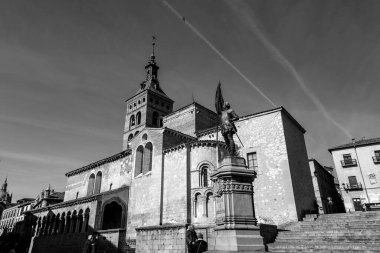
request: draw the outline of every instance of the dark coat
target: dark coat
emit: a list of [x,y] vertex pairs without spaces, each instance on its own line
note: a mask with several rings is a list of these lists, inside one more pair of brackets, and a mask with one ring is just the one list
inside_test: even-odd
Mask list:
[[196,253],[200,253],[204,252],[208,250],[208,246],[207,242],[201,239],[196,241],[193,247],[193,252]]
[[87,239],[85,243],[83,248],[82,253],[96,253],[97,251],[97,244],[96,239],[91,240]]
[[197,239],[197,235],[195,231],[193,230],[186,230],[186,243],[189,245],[191,242],[195,242]]

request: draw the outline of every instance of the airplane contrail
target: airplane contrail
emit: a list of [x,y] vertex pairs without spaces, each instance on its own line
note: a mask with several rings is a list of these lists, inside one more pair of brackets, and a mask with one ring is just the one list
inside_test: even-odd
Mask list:
[[263,97],[273,106],[276,107],[275,103],[267,96],[265,95],[263,91],[262,91],[246,76],[231,62],[200,32],[183,16],[172,6],[165,0],[163,0],[164,5],[174,14],[188,26],[192,32],[193,32],[211,48],[222,60],[234,70],[249,84]]
[[266,37],[261,31],[256,24],[251,16],[244,10],[248,8],[244,6],[242,11],[237,7],[236,2],[232,3],[228,1],[225,1],[233,10],[239,14],[237,15],[246,22],[253,32],[259,39],[268,50],[276,61],[283,67],[290,72],[300,87],[311,100],[324,117],[332,123],[344,133],[348,138],[352,138],[352,134],[343,126],[332,117],[327,111],[325,107],[322,103],[313,93],[305,83],[304,81],[292,64],[287,59]]

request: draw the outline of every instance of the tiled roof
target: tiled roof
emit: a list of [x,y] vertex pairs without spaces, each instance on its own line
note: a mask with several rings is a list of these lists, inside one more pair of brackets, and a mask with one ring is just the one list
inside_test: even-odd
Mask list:
[[128,149],[109,157],[103,159],[90,164],[74,170],[66,173],[65,175],[68,177],[82,172],[87,170],[91,170],[91,169],[102,165],[108,163],[115,161],[128,155],[132,152]]
[[330,152],[334,150],[344,149],[349,148],[361,146],[363,146],[375,144],[379,144],[380,142],[380,137],[375,138],[367,139],[355,140],[355,142],[352,142],[345,144],[330,148],[331,149],[328,149]]

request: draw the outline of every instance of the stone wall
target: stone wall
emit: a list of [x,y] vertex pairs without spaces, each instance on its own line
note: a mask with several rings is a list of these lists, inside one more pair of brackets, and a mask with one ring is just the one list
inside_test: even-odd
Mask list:
[[[284,108],[278,108],[273,110],[243,117],[236,124],[239,136],[243,143],[243,147],[236,136],[233,137],[237,145],[239,154],[247,160],[247,153],[256,152],[258,163],[257,177],[253,183],[254,189],[255,213],[259,223],[263,223],[276,225],[285,224],[299,219],[299,213],[302,208],[296,209],[296,202],[303,200],[297,196],[303,192],[296,193],[292,181],[294,180],[302,183],[301,179],[305,178],[304,173],[298,178],[295,173],[293,179],[290,172],[300,170],[309,172],[309,186],[313,192],[306,153],[306,148],[304,143],[296,150],[290,149],[291,155],[288,154],[288,145],[294,145],[302,144],[303,136],[302,133],[289,131],[289,125],[285,131],[284,126],[283,117],[289,117],[283,113]],[[200,140],[223,140],[221,133],[216,134],[214,130],[200,135]],[[287,141],[285,135],[292,135],[296,134],[298,139],[294,143]],[[292,125],[297,128],[300,127],[293,119],[285,124]],[[301,165],[295,169],[290,167]],[[307,196],[310,197],[309,191],[306,191]],[[289,159],[295,159],[290,163]],[[308,200],[306,206],[310,206]],[[299,152],[300,158],[296,157]],[[291,136],[287,139],[293,140]],[[302,167],[301,164],[307,164]]]
[[162,224],[171,223],[186,223],[190,221],[188,210],[190,209],[190,202],[188,189],[190,188],[189,183],[190,183],[189,174],[189,162],[188,157],[189,147],[184,146],[175,151],[164,154],[163,196],[162,219]]
[[167,116],[163,118],[164,126],[181,132],[191,136],[195,136],[195,132],[201,130],[211,127],[216,125],[218,121],[217,115],[212,111],[196,103],[193,103],[180,109]]
[[289,115],[282,111],[282,118],[286,143],[291,179],[297,212],[298,219],[302,219],[306,213],[309,213],[315,209],[314,204],[315,197],[309,165],[305,141],[304,138],[304,130],[299,128],[289,116]]
[[100,192],[103,192],[119,188],[124,186],[128,186],[131,184],[131,180],[132,174],[131,175],[132,165],[132,156],[130,155],[120,159],[94,168],[68,177],[65,192],[64,201],[74,200],[78,198],[86,197],[87,195],[88,186],[90,175],[92,174],[96,175],[99,171],[102,172],[102,178]]
[[136,253],[149,253],[153,252],[172,253],[182,253],[186,252],[186,245],[185,238],[186,228],[185,224],[174,224],[172,225],[159,226],[145,227],[137,228],[136,245]]
[[[135,239],[136,234],[135,227],[159,225],[160,221],[160,212],[162,169],[162,142],[164,129],[146,129],[141,132],[139,136],[147,135],[147,139],[137,138],[131,141],[133,171],[132,172],[133,177],[130,190],[130,194],[128,210],[127,227],[128,227],[127,234],[127,238]],[[151,142],[153,146],[152,163],[152,170],[147,172],[147,173],[134,176],[136,150],[140,144],[144,146],[147,142]]]

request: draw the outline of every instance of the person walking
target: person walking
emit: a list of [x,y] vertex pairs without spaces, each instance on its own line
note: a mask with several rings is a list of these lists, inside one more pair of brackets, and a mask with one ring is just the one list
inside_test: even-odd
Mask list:
[[194,245],[197,239],[197,235],[192,224],[191,223],[188,227],[188,229],[186,231],[186,241],[188,252],[189,253],[193,253],[196,252],[192,249],[194,249]]
[[193,250],[194,250],[194,253],[199,253],[206,252],[208,249],[208,244],[207,242],[203,240],[203,235],[202,233],[198,233],[197,237],[198,237],[197,241],[195,242]]

